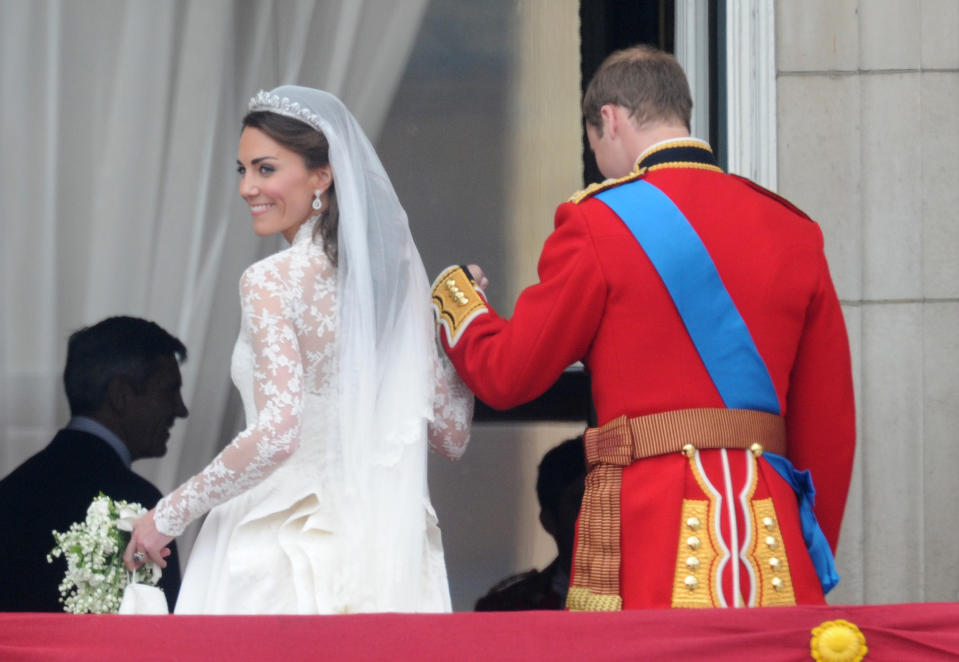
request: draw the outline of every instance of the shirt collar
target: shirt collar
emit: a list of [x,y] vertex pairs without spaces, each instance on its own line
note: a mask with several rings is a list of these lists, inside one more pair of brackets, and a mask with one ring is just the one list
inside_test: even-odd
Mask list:
[[66,429],[84,432],[95,436],[106,442],[118,455],[125,466],[129,469],[132,463],[132,456],[128,448],[115,433],[97,421],[88,417],[80,416],[73,416],[67,424]]

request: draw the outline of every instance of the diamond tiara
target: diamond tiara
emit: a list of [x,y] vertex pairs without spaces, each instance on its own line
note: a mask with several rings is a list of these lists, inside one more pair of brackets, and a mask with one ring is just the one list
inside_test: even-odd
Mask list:
[[267,111],[272,112],[305,122],[318,131],[322,132],[319,116],[308,108],[297,102],[291,102],[289,98],[276,95],[261,89],[255,96],[250,99],[248,107],[249,111]]

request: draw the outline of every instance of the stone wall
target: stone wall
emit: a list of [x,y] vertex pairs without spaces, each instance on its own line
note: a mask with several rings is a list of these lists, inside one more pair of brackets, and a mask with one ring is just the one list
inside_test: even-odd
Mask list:
[[839,550],[839,568],[843,581],[830,597],[831,603],[949,601],[959,599],[959,529],[953,527],[952,505],[959,497],[959,139],[959,7],[955,0],[784,0],[777,3],[778,190],[821,223],[833,276],[844,308],[853,353],[858,411],[858,457]]

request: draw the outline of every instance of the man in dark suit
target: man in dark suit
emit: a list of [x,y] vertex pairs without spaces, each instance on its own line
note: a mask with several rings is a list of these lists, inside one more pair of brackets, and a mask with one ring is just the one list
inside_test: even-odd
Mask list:
[[[48,564],[47,556],[55,544],[51,531],[66,531],[72,523],[84,520],[89,503],[101,492],[112,498],[153,507],[162,495],[155,486],[131,470],[131,463],[140,458],[164,456],[173,422],[188,415],[180,393],[181,379],[179,364],[188,355],[184,344],[154,323],[131,317],[112,317],[76,332],[69,338],[64,383],[72,417],[65,428],[59,431],[50,444],[0,481],[0,611],[62,611],[58,588],[67,567],[62,557]],[[176,547],[171,544],[171,555],[160,582],[172,611],[181,581]]]

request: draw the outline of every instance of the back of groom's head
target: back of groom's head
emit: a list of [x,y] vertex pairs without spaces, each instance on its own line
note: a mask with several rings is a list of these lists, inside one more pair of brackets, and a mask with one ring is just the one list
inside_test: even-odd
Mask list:
[[589,83],[582,102],[582,110],[585,121],[602,135],[603,131],[600,110],[606,104],[618,105],[626,109],[638,127],[657,123],[678,124],[690,128],[692,101],[690,90],[684,71],[673,55],[649,45],[639,45],[614,52],[605,59]]
[[174,358],[179,362],[186,361],[187,351],[183,343],[153,322],[134,317],[119,316],[108,318],[96,324],[74,332],[69,339],[63,380],[72,416],[89,416],[95,414],[103,404],[111,381],[120,378],[136,389],[141,389],[157,367],[159,358]]

